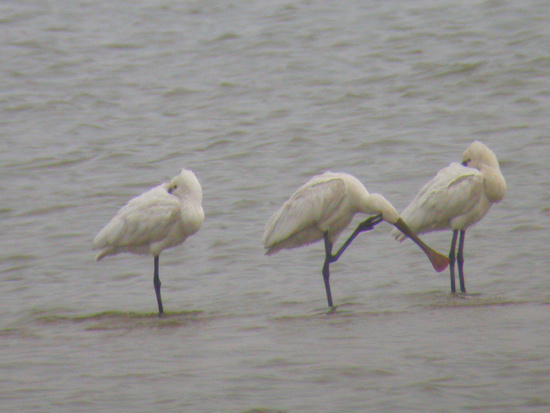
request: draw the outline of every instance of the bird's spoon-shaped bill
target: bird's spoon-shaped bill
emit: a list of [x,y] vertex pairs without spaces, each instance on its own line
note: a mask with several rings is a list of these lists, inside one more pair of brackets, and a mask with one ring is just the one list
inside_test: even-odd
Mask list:
[[394,225],[396,227],[404,234],[408,237],[419,246],[429,259],[434,268],[437,272],[441,272],[446,269],[449,264],[449,261],[447,257],[435,251],[425,244],[408,226],[402,218],[399,218]]

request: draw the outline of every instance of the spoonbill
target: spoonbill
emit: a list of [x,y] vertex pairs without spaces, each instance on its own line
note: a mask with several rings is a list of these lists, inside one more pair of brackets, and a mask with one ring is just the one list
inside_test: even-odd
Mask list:
[[163,313],[163,308],[160,289],[161,285],[159,277],[159,255],[164,250],[178,245],[184,242],[186,238],[196,233],[204,221],[204,214],[202,206],[202,187],[193,172],[184,168],[179,175],[175,176],[170,182],[162,184],[130,200],[97,235],[93,242],[93,250],[101,250],[96,258],[98,261],[107,256],[125,252],[137,254],[152,254],[154,258],[154,285],[160,317]]
[[[316,242],[323,239],[325,248],[325,259],[322,271],[329,308],[333,306],[329,280],[330,276],[330,263],[336,262],[359,233],[371,230],[379,223],[384,220],[394,225],[418,244],[430,260],[437,272],[442,271],[448,266],[448,259],[430,248],[417,237],[400,217],[397,211],[381,194],[370,194],[358,179],[348,174],[327,172],[313,177],[296,191],[280,208],[266,224],[262,242],[267,250],[265,255],[271,255],[283,249],[290,249]],[[343,244],[336,254],[332,254],[333,245],[339,236],[350,223],[354,215],[359,212],[373,215],[361,223]]]
[[[447,167],[439,171],[436,176],[423,186],[416,196],[401,214],[414,232],[419,234],[434,231],[451,229],[453,232],[449,257],[451,291],[455,293],[455,271],[454,264],[457,263],[461,292],[466,293],[463,268],[464,260],[463,253],[466,229],[481,220],[486,214],[494,203],[498,203],[503,199],[506,189],[506,183],[500,169],[496,155],[483,143],[475,141],[465,151],[462,158],[462,164],[452,163]],[[395,229],[391,232],[397,240],[402,241],[406,236]],[[455,252],[458,234],[460,235],[458,250],[455,257]]]

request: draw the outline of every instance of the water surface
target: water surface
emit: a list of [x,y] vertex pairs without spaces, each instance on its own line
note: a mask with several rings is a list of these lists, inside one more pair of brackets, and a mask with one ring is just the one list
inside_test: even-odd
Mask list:
[[[548,236],[550,228],[550,117],[549,10],[545,1],[507,2],[486,1],[354,2],[327,3],[246,1],[236,2],[123,1],[34,1],[0,4],[0,92],[0,368],[0,401],[3,409],[15,411],[301,411],[547,411],[550,404],[550,290]],[[265,257],[260,242],[264,224],[286,198],[312,175],[327,170],[355,174],[371,192],[381,192],[401,211],[428,178],[460,156],[473,139],[482,140],[496,152],[509,187],[505,199],[466,235],[466,296],[450,295],[448,273],[436,274],[420,251],[411,242],[394,243],[386,223],[357,239],[331,272],[335,311],[328,312],[320,271],[324,252],[321,244]],[[180,246],[160,255],[166,317],[158,319],[152,283],[152,257],[121,255],[95,263],[90,241],[127,200],[177,174],[183,166],[193,169],[203,185],[206,220],[201,231]],[[446,254],[450,243],[450,232],[425,235],[430,246]]]

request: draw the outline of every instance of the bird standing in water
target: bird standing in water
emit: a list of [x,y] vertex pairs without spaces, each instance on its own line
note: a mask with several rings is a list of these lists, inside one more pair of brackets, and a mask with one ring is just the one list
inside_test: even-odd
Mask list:
[[[434,251],[422,242],[408,227],[395,209],[382,195],[369,193],[360,181],[348,174],[327,172],[313,177],[290,197],[273,216],[266,225],[262,241],[267,250],[266,254],[271,255],[283,249],[290,249],[316,242],[323,239],[325,246],[325,259],[322,271],[329,307],[333,307],[329,280],[330,276],[329,264],[336,262],[359,233],[371,230],[379,223],[384,220],[397,227],[417,244],[426,254],[437,271],[443,271],[448,265],[447,258]],[[354,215],[360,212],[373,216],[360,223],[336,254],[332,254],[333,245],[339,236],[350,223]]]
[[[497,157],[485,144],[475,140],[465,151],[462,158],[462,164],[453,163],[438,172],[436,176],[422,187],[417,195],[400,215],[408,224],[412,231],[418,234],[434,231],[451,229],[453,232],[449,257],[451,291],[455,293],[455,261],[458,268],[460,287],[462,293],[466,293],[463,268],[464,260],[463,254],[466,229],[481,220],[486,214],[494,203],[498,203],[503,199],[506,189],[506,183],[500,169]],[[395,228],[392,232],[396,239],[402,241],[406,236]],[[458,238],[458,252],[455,253]]]
[[185,169],[168,183],[164,183],[129,201],[102,230],[98,233],[93,242],[94,250],[101,250],[97,256],[98,261],[106,256],[126,252],[137,254],[152,254],[154,258],[154,285],[159,311],[159,316],[163,314],[163,308],[160,291],[161,285],[159,277],[159,255],[164,250],[181,244],[191,235],[195,234],[201,226],[204,220],[204,213],[202,207],[202,189],[198,180],[192,171]]

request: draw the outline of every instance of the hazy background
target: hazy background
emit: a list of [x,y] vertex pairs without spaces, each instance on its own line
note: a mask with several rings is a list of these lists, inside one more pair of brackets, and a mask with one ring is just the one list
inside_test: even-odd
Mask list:
[[[290,411],[378,411],[549,410],[550,401],[550,254],[550,116],[550,8],[547,1],[342,1],[338,2],[220,1],[85,1],[36,0],[0,2],[0,406],[10,411]],[[401,211],[429,178],[452,161],[460,161],[463,150],[477,138],[496,152],[509,187],[505,198],[466,236],[466,296],[450,295],[448,273],[436,274],[418,248],[410,242],[395,243],[386,223],[357,239],[331,272],[336,311],[328,315],[321,273],[323,246],[319,244],[265,258],[260,241],[265,223],[287,197],[312,175],[327,170],[355,174],[371,192],[381,192]],[[203,228],[185,244],[160,255],[166,317],[159,320],[152,282],[152,257],[121,255],[97,263],[90,244],[95,235],[127,200],[177,174],[184,166],[193,170],[203,185],[206,218]],[[434,248],[447,254],[452,234],[445,232],[423,237]]]

